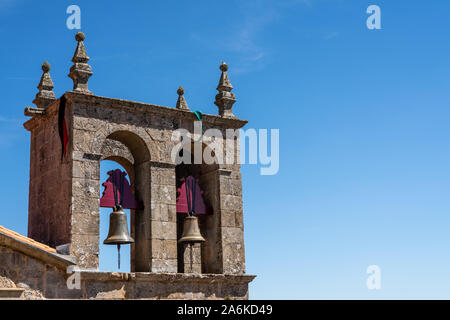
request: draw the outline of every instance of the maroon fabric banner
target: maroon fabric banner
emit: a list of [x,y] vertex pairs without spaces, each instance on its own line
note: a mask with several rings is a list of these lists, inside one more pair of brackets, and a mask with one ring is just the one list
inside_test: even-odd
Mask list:
[[[132,192],[131,187],[126,177],[127,173],[123,172],[119,169],[108,172],[109,178],[102,185],[105,189],[100,200],[100,207],[106,207],[113,208],[116,206],[114,194],[115,189],[117,193],[117,199],[118,203],[121,203],[124,209],[138,209],[142,206],[136,201]],[[123,181],[123,186],[120,185],[120,181]],[[123,190],[123,192],[120,191]]]
[[203,193],[194,177],[188,176],[187,178],[183,178],[181,187],[177,189],[178,194],[176,208],[177,212],[189,214],[189,208],[194,211],[193,214],[211,214],[212,212],[211,208],[207,207],[204,202],[202,195]]

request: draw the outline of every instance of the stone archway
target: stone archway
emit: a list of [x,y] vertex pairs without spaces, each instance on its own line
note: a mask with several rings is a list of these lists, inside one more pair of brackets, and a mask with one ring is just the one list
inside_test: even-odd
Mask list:
[[[134,158],[128,147],[119,141],[107,138],[103,143],[100,162],[100,173],[104,175],[105,162],[112,161],[115,165],[114,169],[117,169],[117,165],[121,166],[127,174],[133,195],[135,192],[135,186],[134,182],[135,178]],[[100,230],[104,233],[104,227],[109,228],[109,215],[111,211],[104,215],[105,211],[100,208]],[[129,257],[130,261],[130,271],[132,266],[134,266],[134,261],[135,251],[134,244],[132,244],[124,251],[128,254],[124,256],[121,252],[121,256],[125,257]],[[128,210],[124,210],[125,212],[129,211],[129,220],[128,225],[130,229],[130,234],[134,239],[134,217],[135,213],[133,208]],[[106,252],[101,251],[106,249],[102,244],[104,237],[100,237],[99,254],[99,265],[100,267],[104,262]],[[103,196],[104,187],[100,186],[100,196]],[[105,179],[100,181],[101,185],[105,180]]]
[[130,209],[130,233],[136,243],[131,244],[130,255],[130,261],[131,271],[141,270],[145,272],[146,263],[151,253],[151,247],[146,240],[151,229],[151,199],[146,185],[149,184],[149,175],[150,155],[149,150],[144,140],[134,133],[128,131],[120,130],[112,133],[107,136],[102,146],[102,160],[111,160],[120,164],[127,171],[132,189],[136,199],[142,203],[143,207],[139,209]]
[[[199,155],[199,151],[203,153],[208,146],[204,143],[200,145],[196,146],[197,142],[182,145],[189,148],[182,148],[178,154],[176,170],[176,180],[177,190],[181,185],[181,179],[192,175],[198,182],[200,187],[203,192],[203,199],[206,205],[212,209],[212,214],[204,215],[198,215],[199,226],[202,234],[206,241],[203,243],[194,245],[195,250],[190,254],[195,256],[190,260],[200,261],[200,268],[191,272],[204,273],[222,273],[223,267],[221,263],[222,259],[221,238],[221,216],[219,196],[220,187],[219,189],[218,171],[220,166],[215,158],[213,164],[206,164],[201,156],[201,161],[196,161],[194,154]],[[185,246],[178,244],[178,272],[185,272]],[[177,237],[180,238],[183,231],[184,214],[177,212]],[[183,152],[187,152],[189,155],[183,156]],[[183,162],[190,159],[188,164]]]
[[[128,174],[134,190],[136,199],[143,203],[143,209],[131,210],[131,234],[135,242],[131,249],[131,267],[133,272],[140,259],[147,262],[152,251],[147,239],[151,229],[151,204],[150,193],[148,189],[149,179],[150,153],[145,141],[138,135],[132,132],[123,130],[118,130],[108,134],[101,131],[91,137],[87,143],[79,146],[87,146],[87,152],[77,152],[81,155],[74,160],[74,171],[78,177],[73,184],[74,205],[72,205],[73,227],[71,252],[76,258],[80,266],[91,268],[99,268],[99,250],[100,214],[99,201],[101,196],[100,191],[100,161],[105,160],[111,160],[115,161],[124,167]],[[139,259],[134,258],[139,255]]]
[[130,180],[130,182],[133,186],[135,176],[134,167],[134,158],[132,154],[126,145],[125,145],[119,141],[107,138],[104,142],[102,147],[101,154],[102,156],[100,160],[109,160],[114,161],[121,165],[126,171]]

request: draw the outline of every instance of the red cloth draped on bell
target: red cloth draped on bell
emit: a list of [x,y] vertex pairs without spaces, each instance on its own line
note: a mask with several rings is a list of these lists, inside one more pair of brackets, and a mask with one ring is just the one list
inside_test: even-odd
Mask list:
[[[132,192],[131,187],[126,177],[127,173],[123,172],[119,169],[108,172],[109,178],[102,185],[105,189],[100,200],[100,207],[105,207],[114,208],[119,204],[125,209],[137,209],[141,208],[140,204],[136,201]],[[114,190],[117,196],[115,199]]]
[[181,179],[182,184],[181,187],[177,189],[178,194],[176,206],[176,211],[180,213],[193,214],[211,214],[212,212],[211,208],[205,205],[204,201],[202,196],[203,192],[200,188],[195,178],[191,176],[186,177]]

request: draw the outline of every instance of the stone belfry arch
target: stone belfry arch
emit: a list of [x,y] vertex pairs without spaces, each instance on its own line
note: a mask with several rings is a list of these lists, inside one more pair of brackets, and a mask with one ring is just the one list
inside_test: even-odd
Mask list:
[[[69,75],[74,84],[73,90],[65,92],[59,99],[55,98],[49,63],[42,66],[43,73],[34,102],[37,106],[25,108],[25,115],[32,117],[23,125],[31,134],[29,206],[28,236],[52,247],[65,245],[79,267],[98,270],[99,262],[99,236],[100,160],[109,159],[118,162],[127,170],[137,199],[142,202],[144,208],[131,211],[131,236],[136,240],[131,252],[131,272],[150,272],[156,274],[176,274],[179,257],[177,253],[176,166],[171,156],[171,152],[176,143],[171,138],[174,131],[181,128],[193,133],[196,116],[188,107],[182,87],[177,91],[179,96],[175,108],[97,96],[88,89],[88,79],[93,75],[84,43],[85,35],[79,32],[76,36],[77,45]],[[202,187],[207,189],[204,194],[206,202],[212,207],[213,214],[203,218],[202,226],[206,240],[201,258],[201,272],[232,288],[239,284],[245,291],[253,276],[245,276],[245,262],[243,224],[242,187],[239,164],[218,164],[201,173]],[[219,115],[202,115],[203,130],[213,128],[222,132],[226,141],[225,133],[227,129],[240,129],[247,121],[239,119],[232,113],[232,105],[236,102],[227,72],[228,66],[223,62],[215,103],[219,110]],[[233,156],[239,157],[239,135],[233,137]],[[242,276],[228,281],[226,275]]]

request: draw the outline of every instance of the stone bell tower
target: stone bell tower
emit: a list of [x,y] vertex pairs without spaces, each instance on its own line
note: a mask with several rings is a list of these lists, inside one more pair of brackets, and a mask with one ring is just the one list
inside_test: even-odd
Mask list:
[[[205,240],[191,258],[199,267],[189,271],[193,280],[201,273],[210,277],[212,282],[221,283],[220,288],[215,285],[215,297],[227,295],[247,297],[247,286],[254,276],[245,275],[242,191],[240,166],[237,160],[232,164],[205,164],[177,165],[171,157],[171,153],[177,142],[172,140],[172,133],[178,129],[185,129],[193,134],[196,116],[190,109],[184,97],[184,89],[180,87],[175,108],[97,96],[88,89],[88,80],[93,75],[84,43],[85,37],[80,31],[76,36],[77,45],[69,75],[73,82],[73,90],[65,92],[61,98],[55,99],[49,64],[45,63],[42,68],[43,73],[34,102],[37,106],[25,108],[25,115],[32,117],[24,125],[31,135],[28,236],[52,247],[67,245],[69,254],[73,256],[78,266],[85,269],[99,269],[99,220],[100,178],[100,161],[113,160],[123,166],[128,174],[136,200],[143,204],[140,209],[131,210],[131,236],[136,240],[131,249],[131,273],[136,276],[142,273],[178,275],[186,271],[181,266],[188,259],[178,243],[183,216],[176,213],[177,187],[182,176],[189,174],[196,178],[202,190],[205,203],[212,209],[212,213],[199,218],[201,232]],[[227,129],[240,129],[247,121],[239,119],[232,113],[232,105],[236,101],[227,72],[228,66],[224,63],[220,66],[221,74],[215,103],[219,110],[219,115],[202,115],[203,131],[212,128],[223,132],[223,143],[232,138],[233,156],[239,160],[239,135],[227,139],[225,133]],[[188,278],[176,278],[183,282]]]

